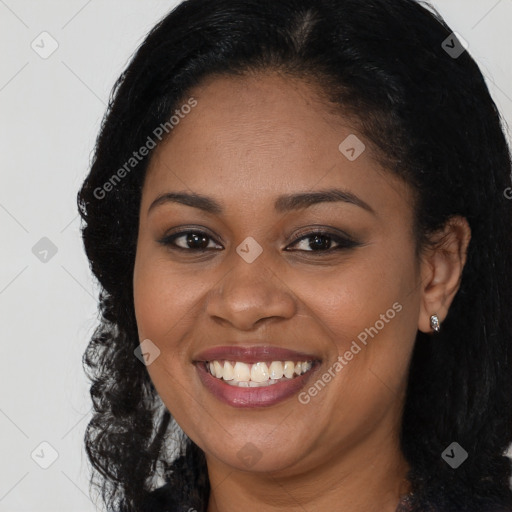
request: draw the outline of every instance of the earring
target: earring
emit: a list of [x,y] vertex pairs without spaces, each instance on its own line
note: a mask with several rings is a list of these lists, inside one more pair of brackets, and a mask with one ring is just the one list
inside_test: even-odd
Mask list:
[[433,330],[433,331],[438,332],[440,331],[440,323],[437,314],[433,314],[430,318],[430,325]]

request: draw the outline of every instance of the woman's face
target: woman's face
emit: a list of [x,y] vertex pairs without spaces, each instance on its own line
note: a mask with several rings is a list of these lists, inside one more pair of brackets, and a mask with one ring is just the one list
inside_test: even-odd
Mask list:
[[[175,125],[169,138],[156,149],[143,187],[134,280],[135,309],[140,339],[150,356],[147,370],[163,401],[185,433],[205,451],[209,461],[236,469],[294,474],[343,457],[368,464],[369,457],[397,441],[409,360],[418,326],[421,298],[421,280],[412,231],[412,197],[407,186],[376,163],[367,140],[344,119],[328,111],[308,84],[269,74],[243,78],[215,77],[190,92],[198,104]],[[275,376],[276,384],[240,386],[207,374],[205,361],[218,360],[227,379],[237,376],[255,383]],[[287,380],[276,380],[281,371],[291,371],[299,361],[313,361],[311,370]],[[161,197],[172,192],[209,199],[179,201]],[[314,195],[333,189],[342,191],[333,202]],[[220,347],[226,348],[213,355],[202,352]],[[291,353],[279,353],[273,349],[286,349]],[[257,347],[263,351],[243,351]]]

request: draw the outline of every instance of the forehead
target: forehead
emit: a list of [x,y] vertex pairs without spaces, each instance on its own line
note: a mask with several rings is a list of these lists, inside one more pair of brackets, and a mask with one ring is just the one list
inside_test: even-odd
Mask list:
[[[349,120],[326,106],[317,88],[303,81],[274,74],[263,74],[243,77],[219,76],[210,77],[189,92],[197,104],[189,113],[183,116],[167,138],[155,149],[146,177],[145,192],[154,195],[164,189],[175,190],[189,189],[194,192],[223,198],[227,201],[238,201],[273,200],[279,194],[311,191],[320,188],[342,187],[346,189],[364,191],[370,196],[385,192],[390,186],[403,199],[407,199],[403,182],[381,167],[374,156],[372,147]],[[347,158],[346,145],[356,149],[356,158]]]

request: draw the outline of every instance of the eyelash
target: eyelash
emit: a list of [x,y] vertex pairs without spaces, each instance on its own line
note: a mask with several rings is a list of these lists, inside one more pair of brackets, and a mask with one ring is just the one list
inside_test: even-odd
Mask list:
[[[315,236],[327,237],[334,243],[339,245],[336,247],[324,250],[308,250],[300,251],[298,252],[331,254],[334,251],[351,249],[361,244],[348,237],[344,237],[331,232],[317,230],[304,233],[300,233],[293,238],[291,245],[295,245],[300,241],[304,239],[312,238]],[[173,250],[188,252],[203,253],[216,249],[194,249],[179,247],[173,242],[177,239],[189,234],[196,234],[207,237],[208,239],[213,240],[213,238],[204,231],[196,230],[188,230],[165,236],[158,242],[165,246],[166,246]]]

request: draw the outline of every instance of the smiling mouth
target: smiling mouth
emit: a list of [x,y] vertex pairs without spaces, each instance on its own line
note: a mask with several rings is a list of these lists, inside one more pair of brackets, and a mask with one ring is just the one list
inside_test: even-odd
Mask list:
[[287,361],[276,361],[258,362],[250,364],[239,361],[217,360],[203,362],[205,369],[215,378],[223,381],[227,384],[237,387],[265,387],[292,380],[308,372],[314,367],[314,360],[306,360],[301,362]]

